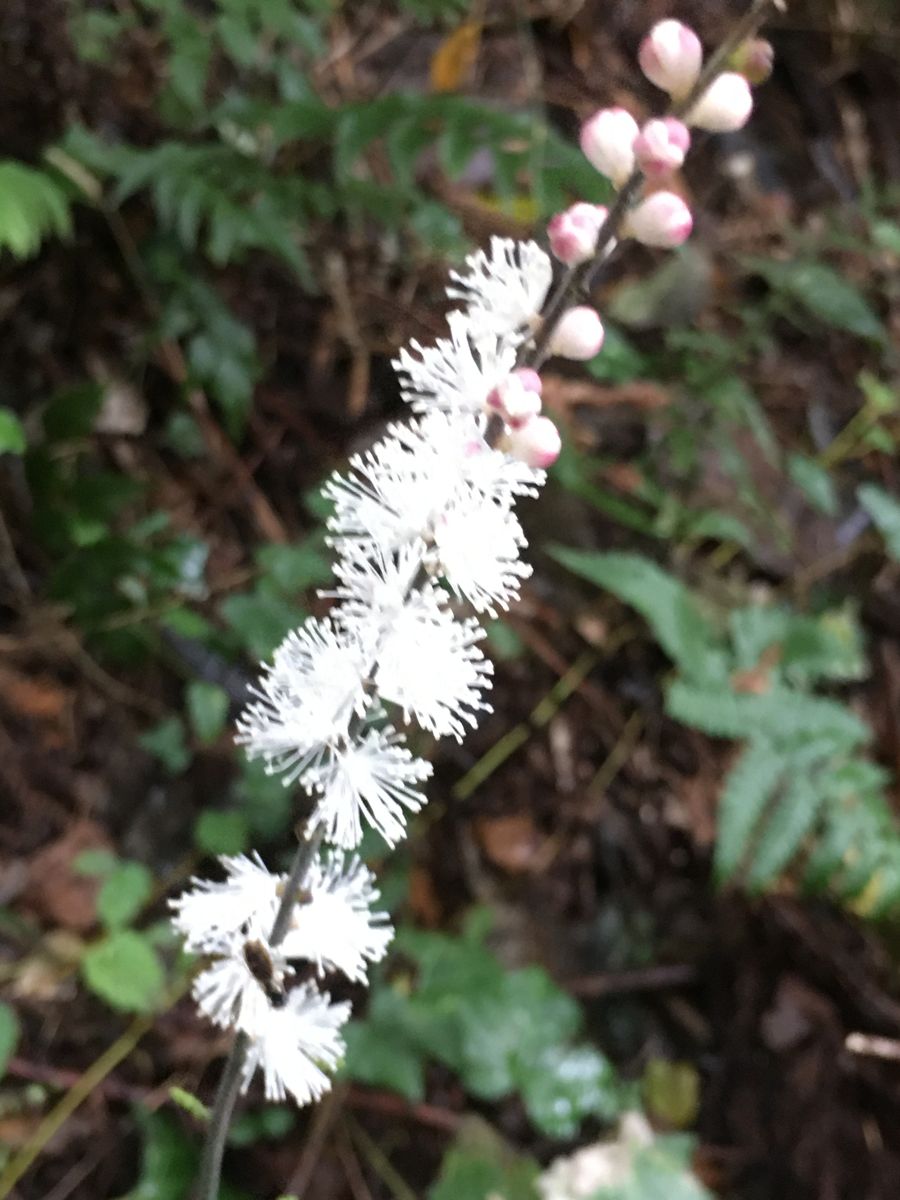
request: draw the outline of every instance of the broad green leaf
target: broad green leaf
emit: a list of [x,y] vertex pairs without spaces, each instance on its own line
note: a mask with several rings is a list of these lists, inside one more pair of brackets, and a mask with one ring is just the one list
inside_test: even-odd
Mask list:
[[151,895],[153,887],[153,878],[149,870],[138,862],[126,861],[118,863],[106,877],[97,897],[97,915],[108,929],[128,925],[138,914]]
[[516,1073],[518,1086],[528,1115],[537,1127],[550,1136],[560,1139],[575,1137],[587,1117],[610,1119],[620,1112],[627,1094],[610,1063],[602,1054],[591,1046],[583,1045],[574,1047],[548,1047],[543,1054],[535,1050],[521,1057]]
[[864,484],[858,488],[857,495],[860,502],[872,518],[876,526],[884,539],[889,556],[893,559],[900,561],[900,502],[876,484]]
[[422,1099],[425,1093],[424,1071],[426,1054],[418,1042],[414,1018],[408,998],[400,995],[390,985],[382,984],[373,990],[366,1019],[349,1022],[345,1029],[346,1051],[343,1070],[349,1077],[370,1085],[386,1087],[414,1102]]
[[164,973],[158,956],[145,937],[133,930],[121,929],[113,932],[88,949],[81,962],[81,969],[85,982],[89,988],[113,1007],[124,1011],[141,1012],[152,1011],[161,998],[164,982]]
[[717,635],[711,624],[701,612],[688,588],[648,559],[633,554],[584,551],[554,546],[549,553],[562,565],[637,609],[650,625],[660,645],[685,672],[694,676],[704,676],[715,662],[715,653],[719,648]]
[[20,1035],[20,1025],[15,1012],[10,1005],[0,1001],[0,1081],[4,1077],[8,1063],[15,1051]]
[[186,706],[192,729],[199,740],[207,744],[215,741],[223,731],[227,721],[229,706],[229,696],[222,687],[202,681],[192,681],[186,689]]
[[0,407],[0,454],[9,453],[20,455],[26,450],[27,445],[25,432],[18,417],[10,409]]
[[838,499],[833,480],[828,471],[815,460],[795,452],[788,457],[788,472],[793,482],[804,494],[813,507],[827,516],[836,516],[838,509]]

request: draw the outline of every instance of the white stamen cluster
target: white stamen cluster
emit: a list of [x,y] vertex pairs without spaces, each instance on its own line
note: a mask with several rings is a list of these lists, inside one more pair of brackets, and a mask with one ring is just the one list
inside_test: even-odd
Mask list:
[[345,861],[369,824],[393,847],[405,834],[407,816],[421,808],[431,766],[407,747],[405,726],[414,725],[436,737],[462,738],[488,706],[492,664],[484,657],[479,617],[456,611],[460,601],[476,614],[495,615],[515,601],[531,568],[520,559],[526,540],[514,506],[521,497],[536,495],[551,455],[515,457],[508,435],[540,417],[540,381],[534,372],[516,370],[517,354],[537,328],[552,275],[551,260],[536,244],[493,239],[489,251],[470,255],[465,273],[454,273],[449,296],[464,305],[449,316],[450,336],[430,348],[414,343],[394,363],[415,418],[393,426],[375,447],[351,459],[347,473],[333,476],[323,489],[334,507],[327,526],[336,557],[331,612],[290,633],[265,666],[238,724],[238,741],[271,772],[305,789],[315,803],[310,826],[337,848],[313,863],[291,904],[283,937],[271,937],[289,879],[269,873],[258,858],[223,858],[224,882],[198,881],[173,903],[174,921],[188,948],[208,960],[194,982],[193,998],[212,1023],[244,1032],[249,1048],[243,1063],[243,1086],[261,1069],[268,1098],[292,1095],[300,1105],[322,1094],[342,1053],[340,1030],[350,1011],[293,974],[297,963],[364,983],[368,965],[383,957],[392,933],[383,915],[370,912],[377,896],[370,873],[355,857]]

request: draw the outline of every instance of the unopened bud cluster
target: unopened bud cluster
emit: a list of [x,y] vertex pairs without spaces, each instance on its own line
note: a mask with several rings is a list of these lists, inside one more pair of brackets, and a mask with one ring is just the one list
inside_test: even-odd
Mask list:
[[[670,18],[655,25],[641,43],[638,56],[641,69],[650,81],[669,94],[676,113],[648,120],[641,126],[629,110],[618,106],[599,110],[583,123],[579,144],[588,160],[620,190],[637,179],[643,179],[642,195],[625,216],[620,233],[650,247],[675,248],[687,240],[693,228],[693,216],[683,197],[669,187],[671,178],[682,166],[691,147],[691,127],[717,132],[736,131],[748,121],[753,105],[750,84],[765,81],[772,69],[772,47],[760,38],[745,42],[731,58],[730,69],[718,74],[697,94],[703,66],[703,49],[697,33],[681,22]],[[570,268],[610,252],[616,243],[606,224],[609,213],[606,207],[579,202],[553,217],[548,226],[549,243],[555,258]],[[602,346],[603,330],[599,316],[589,307],[577,307],[563,314],[550,341],[551,352],[575,359],[592,357]]]

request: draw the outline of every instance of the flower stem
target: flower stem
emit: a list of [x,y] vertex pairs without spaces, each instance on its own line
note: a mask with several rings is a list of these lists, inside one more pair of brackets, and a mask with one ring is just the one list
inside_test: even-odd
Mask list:
[[[558,323],[573,298],[591,292],[613,250],[623,222],[644,181],[644,172],[637,166],[621,188],[598,233],[596,253],[593,258],[578,266],[568,268],[558,283],[545,309],[540,329],[522,365],[538,369],[548,356],[550,341]],[[756,32],[772,10],[785,11],[787,0],[753,0],[751,6],[707,60],[695,84],[688,94],[673,105],[667,114],[680,118],[687,115],[715,78],[722,72],[734,51]]]
[[[218,1200],[223,1156],[233,1113],[242,1082],[242,1070],[249,1043],[249,1036],[241,1030],[235,1038],[226,1060],[211,1112],[206,1137],[203,1148],[196,1192],[196,1200]],[[298,834],[299,843],[290,868],[269,939],[270,946],[277,946],[287,934],[292,908],[322,841],[323,831],[320,825],[309,831],[303,831]]]

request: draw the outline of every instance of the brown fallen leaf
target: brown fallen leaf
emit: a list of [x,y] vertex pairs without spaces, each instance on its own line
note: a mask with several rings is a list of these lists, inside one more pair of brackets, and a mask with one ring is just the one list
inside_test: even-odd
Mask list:
[[431,90],[435,92],[452,92],[461,87],[468,79],[476,63],[480,49],[481,35],[483,26],[480,22],[470,21],[461,25],[444,40],[432,57],[430,65],[430,80]]
[[88,931],[96,922],[96,898],[101,883],[96,877],[80,873],[75,866],[76,860],[86,850],[114,850],[113,845],[103,828],[91,820],[80,820],[72,825],[61,837],[50,843],[32,858],[29,869],[29,877],[23,895],[25,901],[39,917],[57,926],[80,932]]
[[512,874],[536,871],[543,868],[547,855],[547,840],[536,827],[530,815],[526,813],[517,813],[494,817],[483,817],[476,824],[477,838],[486,857],[495,865]]

